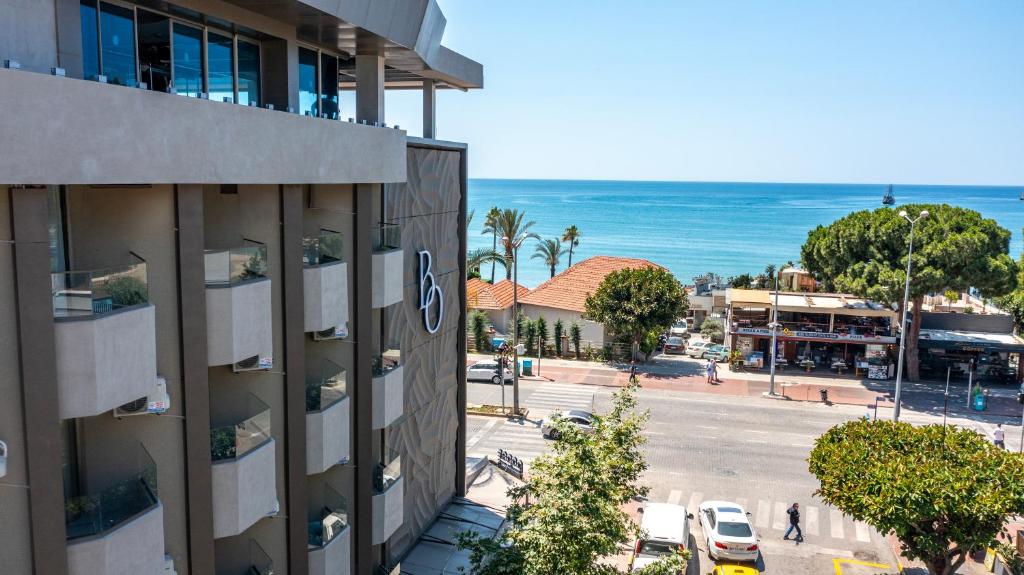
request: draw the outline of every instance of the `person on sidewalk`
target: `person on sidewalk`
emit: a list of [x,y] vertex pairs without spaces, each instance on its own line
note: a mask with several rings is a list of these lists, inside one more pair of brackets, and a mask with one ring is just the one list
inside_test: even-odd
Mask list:
[[714,365],[714,359],[709,360],[705,368],[706,372],[707,383],[710,384],[715,383],[713,382],[714,370],[715,366]]
[[998,423],[996,428],[993,432],[993,439],[994,445],[1002,449],[1005,449],[1005,432],[1002,428],[1002,424]]
[[630,384],[634,384],[638,383],[637,374],[636,360],[632,359],[630,363],[629,380]]
[[718,368],[718,364],[716,359],[711,359],[712,371],[712,383],[719,383]]
[[802,532],[799,524],[800,516],[798,503],[794,503],[787,511],[789,518],[790,524],[784,535],[783,539],[788,540],[791,532],[795,529],[796,533],[795,541],[799,542],[803,542]]

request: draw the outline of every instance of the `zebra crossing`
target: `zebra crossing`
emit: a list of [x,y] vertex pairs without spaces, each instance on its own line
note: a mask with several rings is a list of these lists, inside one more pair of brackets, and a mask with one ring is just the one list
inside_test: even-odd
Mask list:
[[592,385],[547,383],[535,390],[524,402],[532,412],[539,410],[546,411],[577,409],[589,411],[593,411],[595,389]]
[[[834,508],[809,505],[801,505],[801,527],[805,537],[827,538],[867,543],[879,537],[867,523],[855,521]],[[751,513],[751,522],[762,535],[767,535],[766,531],[774,531],[780,534],[788,528],[789,520],[786,511],[792,503],[762,499],[751,501],[747,498],[707,497],[701,492],[693,492],[686,505],[687,510],[697,516],[700,503],[706,500],[733,501]],[[668,503],[679,503],[681,499],[681,492],[673,489],[666,498]]]

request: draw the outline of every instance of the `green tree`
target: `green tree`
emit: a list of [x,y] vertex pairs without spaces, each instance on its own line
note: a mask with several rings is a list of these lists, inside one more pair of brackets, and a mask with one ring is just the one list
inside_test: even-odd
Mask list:
[[523,322],[523,329],[525,337],[525,345],[527,355],[532,355],[536,354],[537,330],[537,324],[534,320],[525,319]]
[[906,557],[924,562],[932,575],[947,575],[955,572],[971,551],[988,547],[1005,526],[1008,516],[1024,514],[1024,458],[994,446],[972,429],[935,425],[917,427],[901,422],[856,420],[834,427],[818,438],[809,458],[809,469],[821,482],[817,495],[856,520],[871,524],[881,532],[896,534]]
[[468,277],[481,277],[480,272],[480,268],[487,263],[494,263],[499,262],[504,264],[504,257],[499,253],[493,250],[486,248],[479,248],[468,252],[466,257],[467,261],[466,266]]
[[536,328],[538,344],[537,348],[539,357],[543,357],[545,348],[550,335],[547,322],[543,316],[539,316],[536,322]]
[[662,331],[659,329],[655,329],[649,331],[645,334],[639,344],[639,349],[644,355],[644,363],[650,359],[650,355],[655,351]]
[[1007,295],[995,298],[993,302],[996,306],[1010,314],[1018,328],[1024,330],[1024,255],[1022,255],[1018,268],[1018,276],[1017,289]]
[[[498,232],[496,224],[497,219],[500,215],[500,211],[496,206],[492,206],[486,215],[483,234],[492,233],[492,250],[497,252]],[[493,285],[495,279],[495,269],[496,261],[491,261],[491,271],[490,280]],[[506,260],[502,259],[501,262],[504,266]]]
[[580,234],[577,226],[571,225],[565,230],[561,239],[568,244],[568,267],[572,267],[572,260],[574,249],[578,247]]
[[[910,285],[910,297],[913,310],[921,310],[925,294],[943,292],[948,289],[964,291],[973,286],[987,297],[1001,296],[1012,291],[1016,285],[1018,266],[1008,254],[1010,232],[975,211],[943,204],[939,205],[907,205],[902,208],[915,215],[926,209],[930,214],[918,222],[914,231],[913,266]],[[910,224],[892,208],[882,208],[877,210],[854,212],[826,226],[819,226],[810,232],[800,254],[806,269],[814,273],[825,289],[850,293],[889,305],[902,306],[907,259]],[[907,379],[917,380],[919,375],[918,354],[921,314],[914,312],[906,338]]]
[[540,240],[536,246],[535,252],[532,256],[533,259],[542,259],[545,265],[549,267],[550,277],[554,277],[561,256],[563,252],[561,242],[556,238],[549,238],[544,240]]
[[470,316],[470,322],[475,348],[478,353],[488,350],[488,340],[487,338],[488,320],[486,313],[480,310],[474,310]]
[[569,337],[572,344],[576,360],[580,359],[581,355],[581,330],[579,325],[574,321],[570,324]]
[[562,340],[564,333],[564,323],[561,319],[557,319],[554,325],[554,337],[555,357],[561,357],[563,353],[563,345]]
[[590,294],[585,301],[585,318],[601,323],[614,335],[629,338],[635,349],[645,333],[654,330],[665,330],[679,317],[684,315],[688,307],[687,297],[682,285],[671,273],[659,266],[618,270],[607,275],[594,294]]
[[778,282],[777,269],[776,264],[767,264],[764,270],[764,275],[767,279],[767,283],[762,286],[768,289],[775,290]]
[[[635,386],[630,386],[615,394],[611,412],[595,416],[592,434],[564,421],[556,422],[557,438],[554,443],[554,452],[534,460],[528,482],[507,492],[513,502],[508,508],[504,538],[509,545],[483,538],[471,530],[458,534],[459,545],[471,551],[471,572],[480,575],[609,575],[623,573],[602,561],[617,554],[620,547],[641,534],[639,528],[621,508],[634,498],[647,494],[648,488],[640,484],[640,475],[648,468],[641,449],[645,441],[642,432],[649,414],[636,412]],[[667,575],[683,572],[689,551],[661,559],[656,565],[637,572],[643,575]]]
[[489,218],[484,227],[484,234],[491,233],[503,247],[506,272],[506,279],[511,279],[514,254],[513,241],[521,236],[528,238],[539,239],[538,235],[528,231],[536,223],[532,221],[523,222],[526,213],[513,209],[498,210],[494,218]]
[[729,286],[738,289],[749,289],[753,288],[754,278],[750,273],[746,273],[728,278]]
[[723,340],[724,336],[721,323],[715,319],[709,317],[703,321],[700,327],[700,332],[703,337],[708,340],[720,343]]

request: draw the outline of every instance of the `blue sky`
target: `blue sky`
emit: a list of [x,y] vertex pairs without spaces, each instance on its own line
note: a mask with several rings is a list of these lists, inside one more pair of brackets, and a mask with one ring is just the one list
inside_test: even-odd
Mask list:
[[[1024,0],[860,0],[856,2],[692,0],[627,2],[438,0],[449,21],[443,43],[485,65],[485,89],[468,93],[444,91],[438,103],[439,137],[471,143],[470,177],[658,180],[822,182],[1024,185]],[[388,121],[420,134],[419,92],[388,94]]]

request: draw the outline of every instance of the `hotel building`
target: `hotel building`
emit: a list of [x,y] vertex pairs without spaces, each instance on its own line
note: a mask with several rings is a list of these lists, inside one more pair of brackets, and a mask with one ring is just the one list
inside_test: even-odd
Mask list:
[[[435,91],[482,87],[482,66],[440,45],[446,21],[434,0],[136,0],[3,0],[0,27],[0,340],[0,571],[7,575],[280,574],[375,574],[396,572],[403,556],[449,500],[465,491],[465,237],[467,146],[435,139]],[[391,88],[423,91],[423,138],[386,125],[385,92]]]

